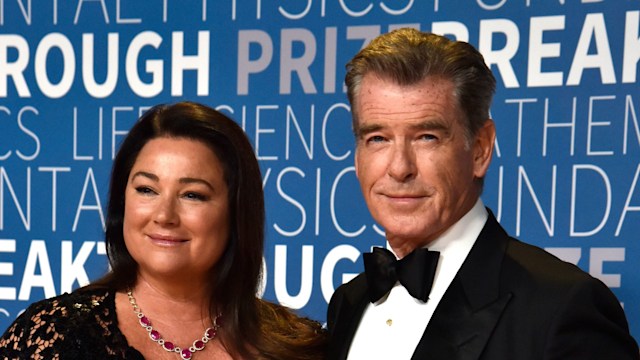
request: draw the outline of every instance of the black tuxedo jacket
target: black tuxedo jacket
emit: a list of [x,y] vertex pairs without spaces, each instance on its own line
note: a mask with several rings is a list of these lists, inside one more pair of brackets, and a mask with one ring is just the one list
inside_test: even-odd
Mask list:
[[[509,237],[491,213],[487,222],[464,263],[438,305],[411,359],[460,360],[551,360],[586,359],[609,360],[640,359],[638,346],[629,333],[627,321],[618,301],[606,285],[571,264],[562,261],[541,249]],[[337,289],[329,304],[327,321],[330,337],[328,359],[346,359],[354,335],[368,301],[366,278],[361,274],[353,280]]]

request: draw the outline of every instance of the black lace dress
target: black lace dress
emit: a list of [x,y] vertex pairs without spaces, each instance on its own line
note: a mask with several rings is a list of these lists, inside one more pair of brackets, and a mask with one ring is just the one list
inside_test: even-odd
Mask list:
[[89,359],[93,360],[112,359],[143,360],[143,356],[136,350],[129,346],[126,339],[118,327],[115,305],[115,292],[107,289],[82,290],[34,303],[17,318],[0,339],[0,359]]

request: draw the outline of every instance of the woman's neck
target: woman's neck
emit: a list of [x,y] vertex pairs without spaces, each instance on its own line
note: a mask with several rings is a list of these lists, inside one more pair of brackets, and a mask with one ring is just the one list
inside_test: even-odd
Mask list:
[[150,317],[155,315],[169,321],[192,322],[198,320],[211,319],[210,308],[210,296],[209,287],[205,286],[195,286],[191,283],[187,284],[163,280],[161,281],[155,281],[155,279],[139,274],[135,285],[131,290],[137,304]]

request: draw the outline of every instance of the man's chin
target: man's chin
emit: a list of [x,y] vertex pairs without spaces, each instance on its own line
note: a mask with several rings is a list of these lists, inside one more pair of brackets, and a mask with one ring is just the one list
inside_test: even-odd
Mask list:
[[390,241],[396,241],[400,242],[409,241],[416,241],[420,242],[420,239],[424,239],[429,236],[428,232],[422,228],[415,227],[415,223],[403,225],[399,224],[395,224],[385,228],[386,236]]

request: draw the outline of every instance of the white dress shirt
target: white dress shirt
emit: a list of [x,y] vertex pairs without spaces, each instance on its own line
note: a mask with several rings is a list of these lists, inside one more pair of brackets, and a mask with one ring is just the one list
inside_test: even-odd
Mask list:
[[428,249],[441,252],[428,302],[424,303],[412,297],[403,286],[398,283],[393,287],[388,296],[383,298],[374,304],[368,304],[365,310],[349,351],[348,359],[410,359],[426,328],[439,302],[463,263],[480,233],[488,217],[487,211],[479,198],[473,208],[456,223],[438,238],[429,244]]

